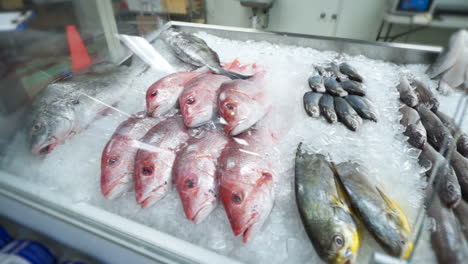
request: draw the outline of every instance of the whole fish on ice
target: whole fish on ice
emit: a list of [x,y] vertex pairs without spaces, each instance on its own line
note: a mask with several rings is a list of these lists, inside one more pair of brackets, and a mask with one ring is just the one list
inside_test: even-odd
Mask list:
[[313,92],[315,92],[322,93],[326,91],[324,84],[324,81],[322,76],[318,75],[314,76],[313,75],[309,77],[308,82],[309,86]]
[[400,95],[400,100],[408,106],[410,107],[414,107],[419,104],[419,100],[417,95],[414,90],[414,89],[410,84],[408,80],[405,75],[402,74],[400,77],[400,81],[397,87],[397,89]]
[[230,80],[228,77],[221,75],[206,73],[193,79],[186,84],[182,93],[179,98],[179,105],[186,127],[198,127],[210,121],[217,113],[217,106],[218,92],[222,83]]
[[264,117],[268,113],[272,106],[272,101],[266,89],[264,82],[264,72],[260,72],[250,79],[248,80],[235,80],[224,82],[221,86],[218,98],[218,110],[223,122],[225,131],[232,136],[237,135],[250,128]]
[[425,106],[420,104],[417,109],[419,114],[421,118],[421,121],[426,130],[428,142],[437,150],[442,152],[444,154],[449,150],[453,149],[456,143],[454,139],[449,130],[437,116],[430,110]]
[[336,123],[338,119],[337,115],[335,111],[335,106],[334,99],[331,95],[325,94],[320,98],[319,104],[320,112],[323,117],[330,123]]
[[460,128],[452,118],[442,112],[438,111],[437,110],[436,114],[443,123],[450,131],[453,137],[457,140],[456,145],[457,143],[457,151],[465,157],[468,158],[468,135],[461,130]]
[[249,241],[254,234],[259,230],[269,215],[274,203],[274,182],[275,174],[272,163],[270,153],[275,140],[273,136],[268,132],[263,130],[251,130],[238,137],[232,138],[227,145],[220,156],[219,169],[219,178],[220,184],[219,195],[225,210],[235,236],[243,235],[243,242]]
[[340,72],[348,76],[348,78],[354,81],[361,82],[363,82],[364,79],[363,78],[357,71],[354,67],[349,64],[345,62],[339,65],[339,68]]
[[344,96],[348,95],[348,92],[343,89],[338,81],[333,77],[329,77],[325,79],[324,85],[327,92],[334,96],[344,97]]
[[70,137],[84,129],[101,114],[122,99],[122,95],[130,83],[133,70],[129,69],[125,66],[119,67],[111,67],[99,72],[91,71],[81,75],[72,76],[50,84],[41,91],[36,97],[29,109],[28,119],[26,123],[26,130],[29,137],[28,139],[31,152],[37,155],[48,154],[58,145],[63,143]]
[[112,199],[121,195],[133,186],[134,163],[136,154],[138,150],[139,141],[149,130],[159,122],[159,119],[148,117],[143,117],[133,116],[120,124],[116,129],[114,133],[106,145],[102,153],[101,160],[101,190],[103,195],[108,199]]
[[197,224],[205,219],[217,205],[218,187],[218,181],[216,175],[216,170],[219,157],[223,149],[228,142],[228,138],[223,131],[214,130],[204,132],[200,137],[191,138],[187,143],[187,147],[179,153],[174,164],[174,182],[180,196],[186,217],[190,220]]
[[378,114],[375,108],[371,102],[367,99],[364,97],[359,96],[355,95],[349,95],[345,97],[346,100],[361,117],[376,122],[378,121]]
[[312,117],[319,117],[320,115],[319,102],[323,94],[310,91],[304,94],[303,98],[304,108],[307,114]]
[[404,104],[399,110],[402,114],[402,118],[400,122],[405,128],[404,135],[409,137],[408,141],[412,146],[422,149],[427,140],[427,133],[420,119],[418,112],[414,109]]
[[166,76],[162,78],[153,84],[149,87],[146,93],[146,111],[149,116],[157,117],[163,115],[178,104],[178,99],[180,95],[184,89],[185,84],[194,78],[203,73],[199,72],[178,72]]
[[349,198],[351,205],[372,235],[393,255],[408,258],[413,248],[413,244],[410,240],[411,231],[407,220],[399,205],[383,193],[383,191],[369,181],[369,177],[365,173],[365,169],[357,163],[353,162],[344,162],[333,167]]
[[340,86],[347,92],[351,95],[365,96],[366,94],[366,93],[362,84],[356,81],[350,80],[345,80],[340,82]]
[[172,184],[172,173],[174,160],[178,151],[189,138],[189,134],[187,129],[183,123],[182,117],[177,115],[163,121],[149,130],[142,140],[142,143],[137,153],[135,160],[134,174],[136,201],[143,208],[147,208],[163,198],[171,188]]
[[180,60],[197,67],[206,67],[216,74],[224,75],[232,79],[247,79],[252,76],[249,76],[226,70],[222,68],[218,54],[209,47],[205,41],[191,34],[180,32],[170,29],[163,32],[163,39],[172,49]]
[[361,126],[363,122],[360,116],[345,99],[340,97],[335,97],[334,99],[335,109],[338,119],[341,122],[348,128],[353,131],[357,131]]
[[354,263],[357,255],[360,243],[360,239],[355,218],[347,204],[340,188],[339,183],[335,181],[335,176],[324,156],[320,154],[309,154],[302,150],[300,144],[296,152],[295,167],[295,189],[296,199],[302,222],[311,241],[316,251],[323,260],[329,263],[346,264]]
[[423,104],[427,107],[433,111],[437,111],[437,110],[439,106],[439,102],[436,96],[435,95],[427,85],[420,80],[416,79],[414,80],[413,81],[413,86],[415,87],[415,91],[418,95],[419,103]]

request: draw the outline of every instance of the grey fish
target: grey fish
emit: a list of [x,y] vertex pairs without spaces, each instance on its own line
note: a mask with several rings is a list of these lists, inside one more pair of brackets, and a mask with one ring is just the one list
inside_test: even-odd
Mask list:
[[437,191],[440,197],[446,206],[451,207],[451,208],[456,206],[460,200],[461,196],[461,187],[456,176],[454,170],[450,166],[446,159],[429,144],[426,143],[423,148],[421,153],[419,157],[419,163],[424,167],[430,166],[430,170],[425,173],[430,176],[435,168],[437,164],[439,164],[435,176],[434,184],[437,186]]
[[449,130],[437,116],[431,111],[423,105],[419,105],[417,109],[419,114],[421,118],[421,121],[425,128],[427,132],[427,137],[428,141],[435,149],[439,151],[443,150],[442,153],[445,154],[449,150],[455,148],[455,141]]
[[440,199],[436,196],[428,210],[428,215],[433,218],[436,224],[435,231],[431,233],[431,241],[432,247],[437,257],[438,263],[445,264],[460,264],[465,263],[468,256],[466,247],[468,246],[459,223],[453,211],[442,204]]
[[362,84],[356,81],[350,80],[345,80],[341,82],[340,83],[341,87],[350,94],[354,95],[365,96],[366,94]]
[[349,94],[348,93],[348,92],[344,90],[341,86],[339,82],[337,82],[335,78],[331,77],[327,77],[329,78],[326,78],[324,84],[327,91],[329,93],[334,96],[338,96],[343,97]]
[[367,99],[363,97],[355,95],[349,95],[345,97],[346,100],[362,118],[370,120],[377,122],[378,120],[378,115],[372,103]]
[[334,100],[332,96],[327,94],[324,94],[320,99],[319,103],[320,111],[321,115],[330,123],[334,123],[337,122],[337,116],[335,111]]
[[342,63],[339,65],[339,69],[341,72],[349,77],[349,79],[359,82],[363,82],[363,78],[357,71],[354,67],[347,63]]
[[178,58],[184,62],[197,67],[201,67],[205,66],[213,72],[217,74],[224,75],[232,79],[247,79],[252,77],[225,70],[221,66],[218,54],[209,47],[205,41],[191,34],[180,32],[171,29],[165,31],[162,36],[164,41],[172,48]]
[[309,87],[310,87],[312,91],[317,92],[323,93],[326,92],[323,79],[320,75],[316,75],[314,76],[310,76],[308,80]]
[[427,73],[431,79],[433,79],[450,69],[456,62],[458,58],[461,54],[464,48],[465,42],[464,44],[467,33],[466,30],[459,30],[450,37],[448,44],[444,49],[442,53],[438,56],[435,62],[428,68]]
[[463,198],[468,201],[468,159],[464,157],[459,153],[457,151],[453,151],[450,159],[450,163],[458,179],[458,182],[461,188]]
[[468,136],[467,134],[463,134],[458,138],[457,143],[457,151],[465,157],[468,158]]
[[26,125],[26,130],[29,136],[28,141],[32,153],[37,155],[50,153],[58,144],[62,144],[65,140],[84,129],[101,114],[109,109],[109,105],[113,105],[122,99],[122,95],[130,83],[131,78],[127,77],[132,73],[126,66],[118,67],[115,66],[108,71],[90,72],[61,80],[50,84],[46,87],[37,95],[29,109],[28,119]]
[[304,108],[307,114],[312,117],[319,117],[320,115],[319,102],[323,94],[310,91],[304,94],[303,100],[304,104]]
[[356,131],[362,124],[362,120],[360,116],[358,114],[344,98],[339,97],[335,97],[334,100],[335,106],[335,110],[338,117],[338,120],[341,122],[352,131]]
[[355,263],[355,259],[359,248],[359,236],[356,223],[352,214],[346,203],[345,198],[341,196],[343,192],[338,190],[339,186],[336,181],[329,164],[323,155],[319,154],[308,154],[301,149],[301,145],[299,145],[297,150],[295,162],[295,189],[296,199],[302,222],[315,250],[322,259],[328,263]]
[[460,224],[460,226],[464,234],[466,240],[467,238],[468,240],[468,204],[465,200],[461,200],[457,207],[453,209],[456,216],[457,217]]
[[328,71],[324,68],[320,66],[314,66],[315,70],[317,71],[320,76],[325,77],[330,77],[330,75]]
[[333,77],[340,82],[345,80],[349,77],[341,72],[339,67],[336,63],[332,62],[329,67],[326,68],[327,71],[331,73],[332,77]]
[[418,96],[419,102],[421,104],[423,104],[430,109],[436,112],[439,106],[439,102],[435,95],[434,94],[426,84],[417,79],[416,79],[414,80],[413,81],[413,85]]
[[411,107],[414,107],[419,104],[419,100],[417,95],[414,91],[406,77],[402,75],[401,74],[399,86],[398,84],[397,89],[399,92],[400,96],[400,100],[407,105]]
[[335,166],[335,170],[338,177],[343,186],[346,193],[348,195],[351,206],[355,211],[366,227],[381,245],[382,244],[392,255],[408,257],[413,247],[410,238],[411,231],[406,217],[397,204],[384,194],[376,185],[371,183],[364,167],[355,162],[348,161]]
[[438,111],[437,110],[436,114],[443,123],[450,131],[452,135],[456,141],[457,147],[457,151],[465,157],[468,158],[468,135],[461,130],[460,128],[452,118],[442,112]]
[[417,111],[412,108],[407,106],[408,105],[404,105],[399,109],[403,116],[400,122],[406,129],[405,130],[404,135],[409,137],[408,142],[413,146],[421,149],[427,141],[427,133],[425,129],[420,120],[420,117]]

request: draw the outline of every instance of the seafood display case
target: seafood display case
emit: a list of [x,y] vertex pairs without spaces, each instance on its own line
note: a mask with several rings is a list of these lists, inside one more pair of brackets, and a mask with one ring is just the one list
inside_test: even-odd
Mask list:
[[[14,113],[3,113],[0,122],[6,129],[1,139],[0,164],[0,215],[13,219],[27,226],[35,226],[34,217],[26,217],[14,208],[28,208],[49,219],[72,227],[97,238],[141,257],[140,263],[158,262],[165,263],[320,263],[396,263],[394,259],[414,263],[437,263],[436,250],[431,247],[431,235],[436,221],[456,221],[445,205],[452,206],[460,201],[460,190],[453,186],[444,192],[439,181],[433,181],[442,158],[418,144],[424,145],[416,127],[421,121],[430,122],[433,114],[424,112],[430,106],[451,116],[460,109],[466,95],[458,90],[443,94],[435,91],[439,82],[430,79],[425,69],[440,55],[441,48],[417,45],[373,42],[178,22],[169,22],[160,29],[146,36],[146,41],[130,36],[121,37],[129,55],[120,66],[103,63],[90,66],[86,71],[65,76],[47,85],[28,105]],[[425,86],[437,101],[437,107],[419,95],[422,106],[416,107],[421,117],[413,123],[400,124],[407,114],[400,109],[405,102],[401,86],[406,77],[409,86]],[[81,242],[77,248],[104,262],[108,253],[99,252],[91,245]],[[425,209],[425,197],[436,197],[428,218]],[[326,214],[332,214],[332,223],[323,228],[318,225]],[[325,93],[331,101],[333,113],[322,114],[328,104],[321,93]],[[50,230],[50,236],[63,243],[58,230]],[[312,197],[318,193],[331,196],[317,202]],[[359,184],[370,186],[369,190],[353,189]],[[443,146],[435,144],[433,152],[443,151]],[[304,96],[311,91],[320,97]],[[332,244],[322,243],[320,239],[329,239]],[[312,179],[310,175],[329,178]],[[351,88],[343,87],[347,80]],[[466,121],[461,129],[467,131]]]

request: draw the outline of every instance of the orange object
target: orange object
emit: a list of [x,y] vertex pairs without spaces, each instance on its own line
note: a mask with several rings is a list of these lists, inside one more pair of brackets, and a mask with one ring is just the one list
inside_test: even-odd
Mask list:
[[71,60],[72,66],[72,70],[76,71],[84,68],[91,64],[91,59],[87,50],[80,35],[77,30],[75,25],[66,25],[66,31]]

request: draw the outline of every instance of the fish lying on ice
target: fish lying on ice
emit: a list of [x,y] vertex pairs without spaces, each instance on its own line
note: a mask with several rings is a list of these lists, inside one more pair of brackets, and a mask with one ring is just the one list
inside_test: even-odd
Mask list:
[[468,159],[464,157],[456,151],[453,151],[450,158],[450,163],[457,177],[459,185],[460,185],[462,194],[464,199],[468,201]]
[[136,201],[143,208],[147,208],[163,198],[171,188],[172,184],[172,174],[173,164],[177,153],[182,146],[189,138],[189,134],[187,129],[183,123],[182,117],[177,115],[169,118],[161,122],[149,130],[142,140],[142,143],[137,153],[135,160],[134,174]]
[[348,92],[343,89],[338,81],[333,77],[329,77],[325,79],[324,85],[326,89],[327,92],[334,96],[344,97],[344,96],[348,95]]
[[210,121],[217,113],[217,104],[218,92],[222,84],[230,79],[226,76],[208,73],[206,73],[193,79],[186,84],[179,98],[179,105],[186,127],[198,127]]
[[234,80],[222,83],[218,98],[218,110],[223,122],[225,123],[224,128],[226,132],[232,136],[237,135],[245,131],[251,127],[264,117],[270,110],[272,106],[272,101],[265,88],[264,81],[264,71],[247,80]]
[[418,112],[414,109],[404,104],[399,111],[403,114],[402,118],[399,122],[406,128],[403,134],[409,137],[408,142],[413,146],[421,149],[427,141],[427,133],[420,119]]
[[321,258],[328,263],[350,264],[355,262],[360,243],[360,239],[355,219],[343,197],[343,193],[335,179],[334,174],[324,156],[320,154],[309,154],[303,151],[300,144],[296,152],[295,167],[295,189],[296,199],[302,222],[310,240],[316,251]]
[[218,54],[209,47],[205,41],[191,34],[175,31],[177,30],[168,29],[163,34],[163,39],[173,50],[178,58],[184,62],[197,67],[206,67],[216,74],[224,75],[232,79],[247,79],[251,77],[234,72],[226,70],[221,67],[220,60]]
[[198,72],[178,72],[166,76],[162,78],[153,84],[149,87],[146,93],[146,111],[149,116],[157,117],[163,115],[178,104],[178,99],[180,95],[184,89],[185,84],[202,73]]
[[125,91],[129,84],[134,70],[124,66],[107,68],[105,71],[93,72],[93,71],[63,79],[57,82],[50,84],[41,91],[36,97],[29,109],[28,119],[26,123],[26,131],[29,136],[28,141],[31,152],[37,155],[48,154],[58,145],[63,143],[75,134],[83,130],[102,113],[109,109],[109,105],[114,105],[122,99],[122,95]]
[[[451,208],[455,207],[461,199],[461,187],[456,176],[454,171],[445,158],[430,145],[426,143],[422,149],[422,151],[419,157],[419,163],[424,167],[430,167],[430,169],[425,173],[429,176],[435,173],[435,177],[434,183],[437,187],[436,189],[438,193],[440,198],[444,203],[447,206]],[[433,172],[435,168],[437,170]]]
[[330,72],[330,77],[340,82],[345,80],[348,79],[348,76],[344,74],[340,71],[340,67],[335,63],[333,62],[331,63],[330,63],[329,67],[326,68],[327,71]]
[[347,63],[341,63],[339,66],[339,68],[340,72],[348,76],[349,79],[355,81],[359,82],[363,82],[364,79],[363,78],[357,71],[354,67]]
[[451,264],[466,263],[466,259],[468,258],[466,241],[459,223],[453,212],[450,208],[445,207],[437,195],[428,209],[428,215],[433,218],[436,225],[433,232],[431,234],[431,241],[432,247],[437,256],[438,263],[443,264],[449,263]]
[[351,205],[367,228],[380,244],[382,244],[392,255],[408,258],[413,248],[413,244],[410,240],[411,231],[406,217],[398,205],[381,191],[376,185],[371,183],[368,179],[369,178],[365,173],[365,168],[354,162],[345,162],[334,166],[335,171],[347,194]]
[[415,88],[415,92],[417,93],[419,101],[420,104],[424,104],[427,107],[433,111],[437,111],[437,110],[439,106],[439,101],[429,87],[421,81],[417,79],[413,79],[413,85]]
[[319,102],[323,94],[310,91],[304,94],[303,98],[304,108],[307,114],[312,117],[319,117],[320,115]]
[[113,199],[121,195],[133,187],[133,178],[135,157],[138,149],[139,140],[154,126],[159,122],[159,119],[150,117],[145,117],[133,116],[120,124],[116,129],[114,133],[106,145],[102,153],[101,160],[101,190],[103,195],[109,199]]
[[457,207],[456,206],[453,210],[460,224],[460,226],[464,234],[466,240],[467,238],[468,240],[468,204],[465,200],[461,200]]
[[223,131],[215,130],[205,131],[200,137],[191,138],[187,143],[187,147],[182,150],[178,155],[174,164],[174,182],[180,196],[186,217],[190,220],[197,224],[204,220],[212,211],[217,206],[218,184],[216,173],[218,159],[223,149],[228,142],[228,138]]
[[275,174],[270,156],[271,149],[276,139],[267,131],[258,129],[248,131],[237,137],[231,139],[223,151],[220,157],[218,174],[220,183],[219,192],[219,196],[228,218],[235,236],[243,235],[243,242],[249,241],[254,234],[259,230],[269,215],[274,203],[274,182]]
[[365,96],[366,94],[362,84],[356,81],[350,80],[345,80],[341,82],[340,83],[341,87],[347,92],[351,95]]
[[310,76],[308,80],[309,87],[310,87],[313,92],[322,93],[324,93],[326,90],[324,83],[323,77],[319,75],[315,75],[317,76]]
[[331,95],[325,94],[320,98],[319,105],[321,115],[325,117],[325,118],[329,123],[333,123],[337,122],[338,118],[335,109],[334,99]]
[[467,134],[463,134],[458,138],[457,143],[457,151],[465,157],[468,158],[468,136]]
[[346,100],[362,118],[370,120],[377,122],[378,120],[378,114],[375,108],[371,102],[367,99],[363,97],[355,95],[349,95],[343,98],[347,99]]
[[335,97],[334,99],[335,109],[338,119],[341,122],[348,128],[353,131],[357,131],[361,126],[363,122],[361,118],[358,114],[347,101],[343,98],[339,97]]
[[449,130],[437,116],[425,106],[420,104],[417,108],[419,114],[421,118],[421,121],[426,130],[427,134],[427,140],[436,150],[440,151],[444,154],[449,150],[455,148],[455,143],[454,139]]
[[400,82],[398,86],[397,85],[397,89],[399,92],[401,101],[410,107],[414,107],[419,104],[419,100],[417,95],[414,90],[414,89],[410,84],[408,80],[405,75],[402,74],[400,77]]
[[438,111],[437,110],[436,114],[443,123],[450,131],[453,137],[457,140],[456,145],[457,143],[457,151],[465,157],[468,158],[468,135],[461,130],[460,128],[453,119],[442,112]]
[[447,47],[445,47],[443,51],[437,58],[435,62],[431,65],[427,71],[427,73],[431,79],[433,79],[450,69],[456,62],[459,57],[460,57],[465,45],[465,39],[467,34],[466,30],[459,30],[450,37]]

